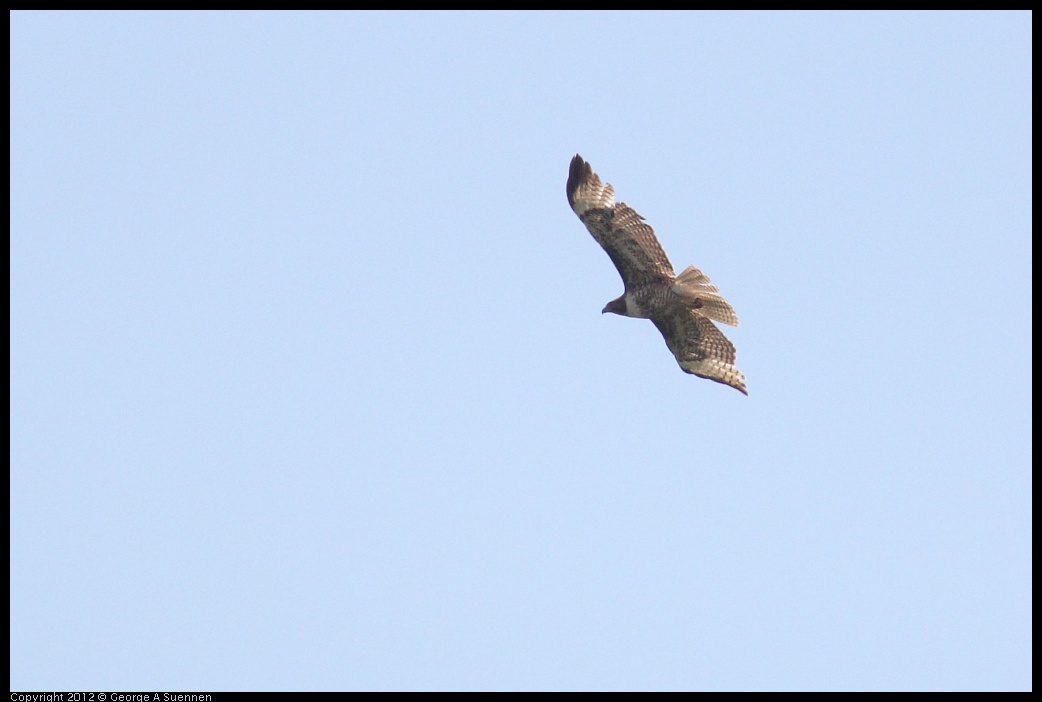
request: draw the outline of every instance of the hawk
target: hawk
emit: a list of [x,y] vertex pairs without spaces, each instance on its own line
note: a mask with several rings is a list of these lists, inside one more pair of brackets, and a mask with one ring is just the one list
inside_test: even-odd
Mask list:
[[711,320],[735,326],[739,323],[735,312],[706,275],[692,265],[676,276],[674,269],[652,229],[637,212],[623,203],[615,203],[612,184],[603,184],[587,162],[578,154],[571,161],[566,189],[569,205],[612,260],[624,283],[624,294],[608,303],[602,311],[630,317],[650,319],[660,331],[683,371],[730,386],[748,396],[745,375],[735,366],[736,352],[734,346]]

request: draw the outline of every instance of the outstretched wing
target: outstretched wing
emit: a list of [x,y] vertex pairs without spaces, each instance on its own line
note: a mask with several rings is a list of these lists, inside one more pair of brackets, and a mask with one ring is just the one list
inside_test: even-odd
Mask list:
[[652,321],[663,335],[667,345],[676,358],[679,365],[686,372],[730,386],[748,396],[745,376],[734,364],[736,357],[735,347],[714,324],[711,320],[690,309],[678,305],[672,312],[654,317]]
[[590,165],[577,154],[571,161],[566,189],[570,206],[583,222],[594,238],[608,254],[619,272],[627,290],[651,283],[674,280],[674,269],[652,229],[636,211],[622,203],[615,204],[613,187],[609,184],[603,184]]

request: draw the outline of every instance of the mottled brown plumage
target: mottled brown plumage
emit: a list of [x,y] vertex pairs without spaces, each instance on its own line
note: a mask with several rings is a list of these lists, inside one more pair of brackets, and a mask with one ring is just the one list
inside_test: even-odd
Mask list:
[[738,320],[733,309],[707,277],[691,265],[678,276],[652,229],[636,211],[622,203],[615,204],[613,186],[603,183],[585,160],[577,154],[571,161],[566,189],[569,204],[614,263],[624,282],[625,294],[607,304],[603,311],[633,317],[650,319],[660,331],[681,368],[686,372],[734,387],[747,395],[745,376],[735,367],[736,349],[711,320],[737,326]]

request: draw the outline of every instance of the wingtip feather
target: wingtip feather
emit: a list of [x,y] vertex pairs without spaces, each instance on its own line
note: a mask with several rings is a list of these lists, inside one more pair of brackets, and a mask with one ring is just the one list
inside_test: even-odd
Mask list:
[[593,171],[591,165],[577,153],[571,160],[566,188],[569,205],[578,216],[590,209],[597,208],[611,208],[614,204],[614,188],[609,184],[602,184],[601,180]]

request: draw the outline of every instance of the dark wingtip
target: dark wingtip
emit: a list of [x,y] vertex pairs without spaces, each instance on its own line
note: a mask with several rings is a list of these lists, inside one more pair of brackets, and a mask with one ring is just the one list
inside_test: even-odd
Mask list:
[[577,153],[570,162],[569,173],[566,188],[566,192],[570,208],[574,206],[574,193],[581,184],[586,181],[589,176],[592,172],[591,166]]

